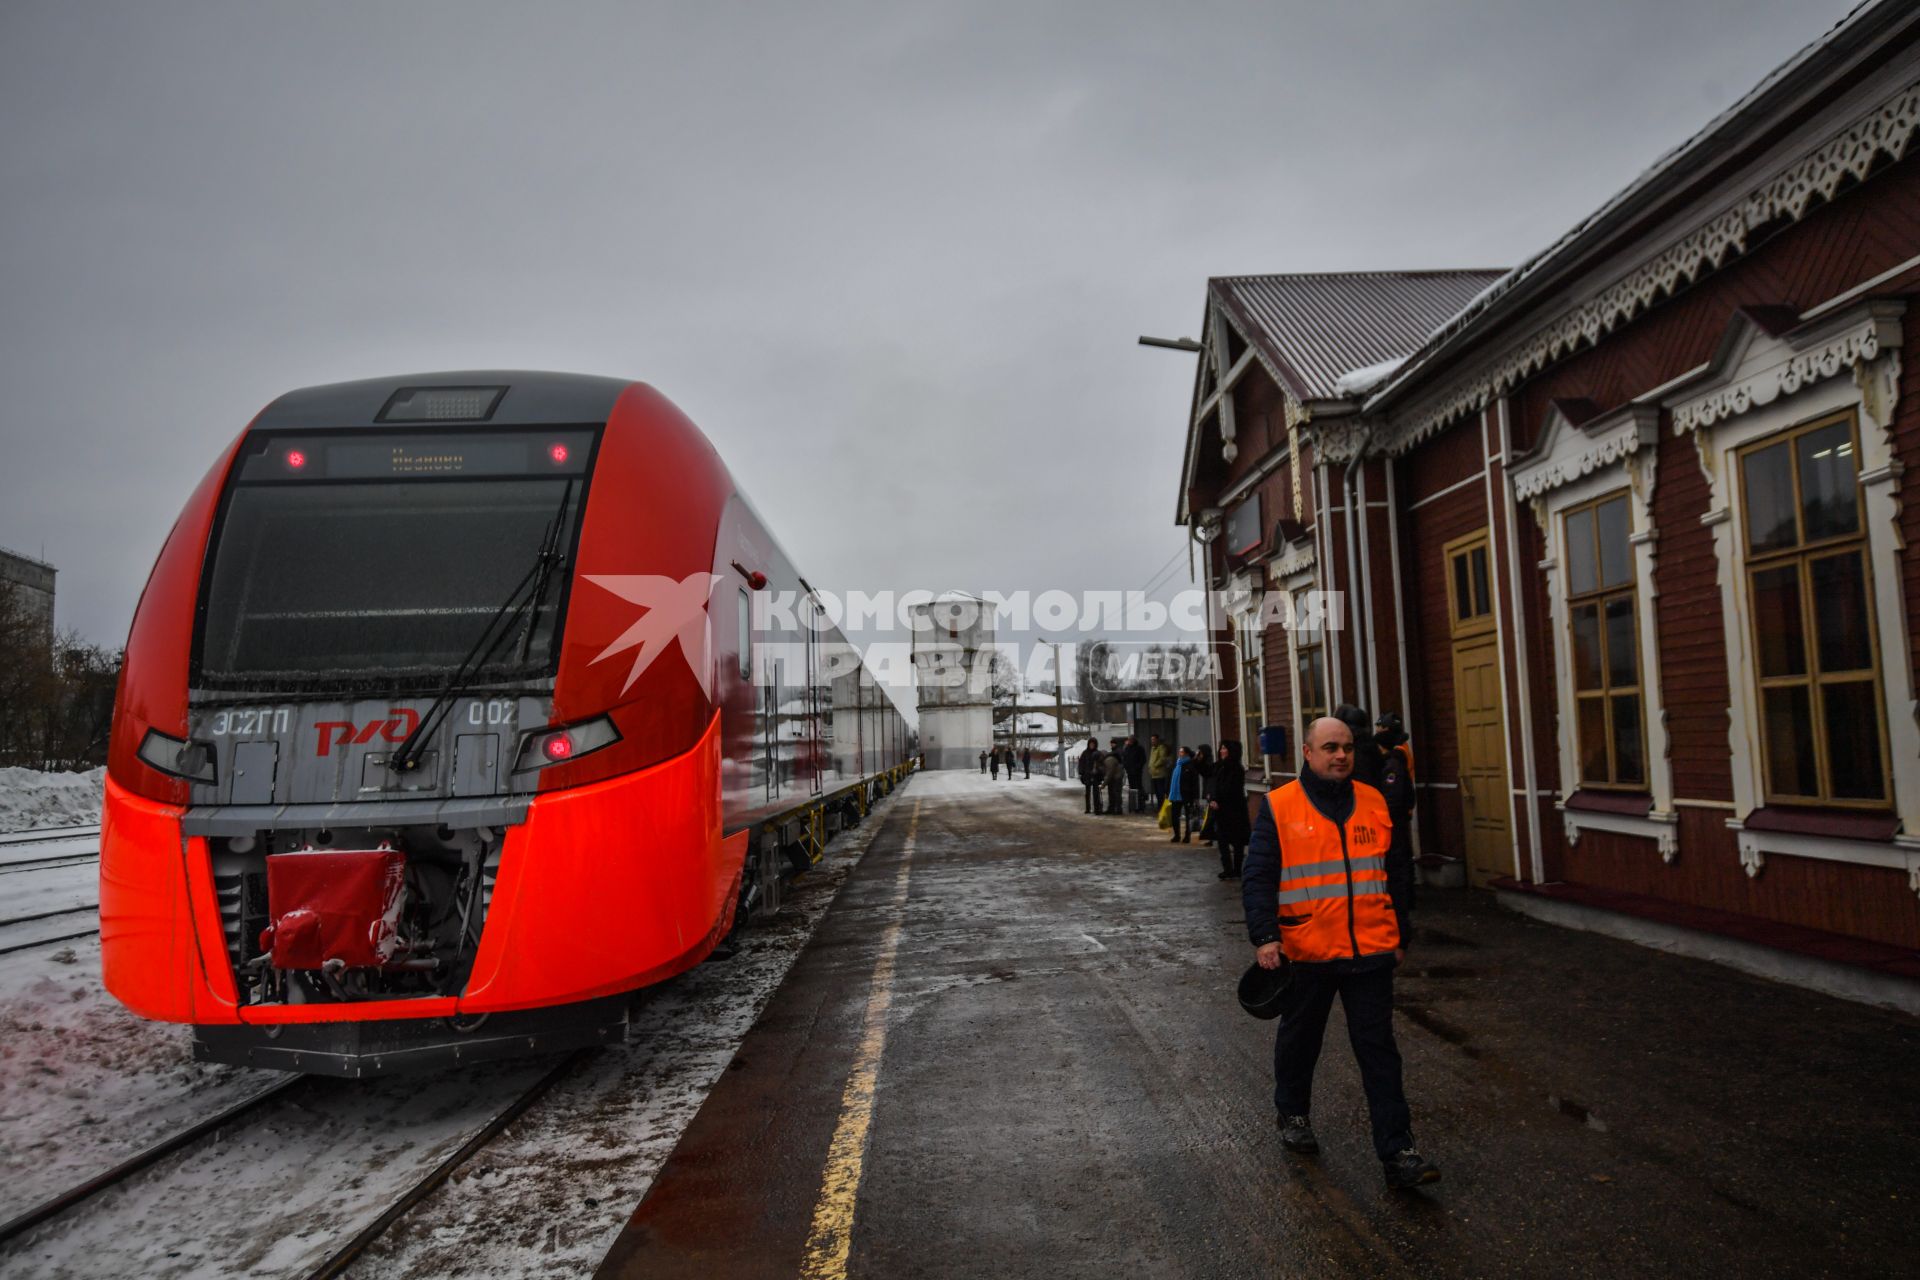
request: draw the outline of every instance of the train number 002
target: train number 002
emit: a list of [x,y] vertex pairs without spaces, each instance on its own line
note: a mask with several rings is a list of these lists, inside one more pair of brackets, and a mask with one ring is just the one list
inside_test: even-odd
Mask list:
[[483,701],[477,700],[469,704],[467,716],[470,725],[495,727],[512,726],[517,723],[517,705],[512,699],[492,699]]

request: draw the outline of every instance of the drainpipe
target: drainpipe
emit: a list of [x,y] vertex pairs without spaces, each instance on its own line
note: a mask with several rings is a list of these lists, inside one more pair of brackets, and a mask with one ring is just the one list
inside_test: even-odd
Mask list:
[[1520,567],[1518,562],[1517,509],[1508,467],[1512,456],[1507,398],[1503,396],[1496,402],[1501,435],[1502,493],[1505,513],[1510,593],[1512,598],[1518,695],[1524,710],[1519,719],[1523,754],[1523,773],[1527,794],[1530,859],[1534,883],[1544,882],[1543,848],[1540,833],[1541,821],[1531,720],[1532,716],[1524,610],[1520,589]]
[[1371,573],[1370,540],[1366,502],[1366,482],[1363,459],[1357,458],[1349,466],[1350,473],[1356,463],[1361,465],[1357,485],[1349,501],[1350,508],[1357,503],[1359,562],[1362,570],[1359,580],[1366,620],[1366,687],[1370,712],[1377,717],[1381,709]]
[[1396,468],[1390,457],[1385,460],[1393,598],[1395,603],[1399,681],[1401,706],[1395,708],[1406,723],[1410,721],[1410,690],[1405,619],[1406,594],[1402,577],[1397,496]]
[[[1324,596],[1333,594],[1335,564],[1331,552],[1332,531],[1329,527],[1332,517],[1325,467],[1316,461],[1313,478],[1316,510],[1316,577]],[[1338,640],[1329,639],[1326,643],[1330,656],[1327,666],[1329,708],[1343,701],[1341,684],[1343,679]]]
[[[1410,726],[1412,722],[1405,613],[1407,595],[1402,577],[1399,530],[1400,526],[1396,478],[1397,468],[1391,456],[1385,456],[1383,465],[1386,473],[1392,589],[1396,616],[1397,650],[1400,694],[1400,706],[1396,709],[1402,718],[1403,726]],[[1420,824],[1416,819],[1411,826],[1412,852],[1416,859],[1421,856]]]
[[1354,468],[1358,458],[1346,462],[1343,478],[1344,523],[1346,528],[1346,555],[1350,595],[1356,596],[1354,653],[1355,657],[1355,696],[1349,702],[1359,702],[1366,699],[1371,683],[1369,653],[1371,628],[1370,605],[1364,576],[1357,567],[1358,543],[1355,515],[1356,491]]

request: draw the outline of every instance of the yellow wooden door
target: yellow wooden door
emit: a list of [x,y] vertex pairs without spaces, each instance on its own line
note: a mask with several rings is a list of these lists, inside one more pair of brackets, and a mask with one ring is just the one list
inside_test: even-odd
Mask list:
[[1488,530],[1482,529],[1448,543],[1444,549],[1453,652],[1454,689],[1465,855],[1471,884],[1483,887],[1494,876],[1514,874],[1502,697],[1502,686]]
[[1513,851],[1508,799],[1508,773],[1505,759],[1499,654],[1495,637],[1489,635],[1456,644],[1454,651],[1454,686],[1458,724],[1460,787],[1468,873],[1474,886],[1484,886],[1491,877],[1514,874]]

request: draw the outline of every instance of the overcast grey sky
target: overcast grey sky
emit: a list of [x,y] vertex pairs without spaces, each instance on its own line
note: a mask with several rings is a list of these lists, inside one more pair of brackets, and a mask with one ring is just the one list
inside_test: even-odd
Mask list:
[[216,453],[266,401],[295,386],[384,374],[499,365],[629,375],[652,382],[700,423],[811,580],[835,588],[1137,589],[1184,544],[1172,522],[1193,357],[1135,346],[1136,335],[1196,333],[1209,274],[1508,265],[1543,246],[1846,12],[1847,0],[1645,0],[1471,3],[326,4],[4,3],[0,30],[0,543],[60,567],[60,623],[117,645],[165,530]]

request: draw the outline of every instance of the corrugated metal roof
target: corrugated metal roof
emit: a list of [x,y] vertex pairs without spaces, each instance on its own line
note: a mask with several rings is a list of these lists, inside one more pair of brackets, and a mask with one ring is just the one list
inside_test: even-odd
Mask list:
[[1209,290],[1267,359],[1298,400],[1334,398],[1337,380],[1350,371],[1406,355],[1421,347],[1427,337],[1504,274],[1504,270],[1442,270],[1434,271],[1332,273],[1213,277]]

